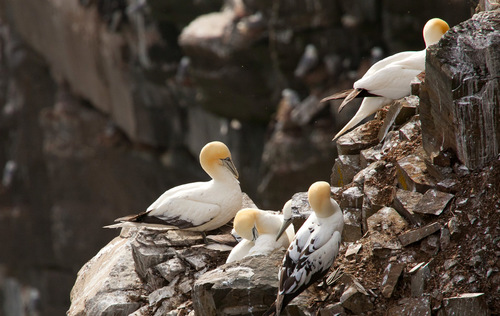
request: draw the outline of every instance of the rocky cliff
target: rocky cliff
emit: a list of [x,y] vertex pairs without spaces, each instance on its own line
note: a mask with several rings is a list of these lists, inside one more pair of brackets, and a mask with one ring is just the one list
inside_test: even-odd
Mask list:
[[[497,91],[487,90],[498,81],[498,55],[489,53],[500,43],[500,10],[480,13],[449,31],[438,45],[429,49],[425,81],[413,84],[414,96],[395,101],[378,112],[375,119],[360,126],[336,140],[338,155],[331,172],[332,192],[344,211],[345,227],[341,254],[326,278],[303,293],[286,308],[287,315],[487,315],[500,309],[499,223],[500,217],[500,158],[497,119],[474,121],[473,117],[496,117],[500,106]],[[101,314],[162,315],[261,315],[274,300],[277,284],[277,271],[283,254],[281,250],[268,257],[256,257],[220,266],[231,247],[232,237],[223,232],[208,236],[206,241],[190,233],[174,232],[151,232],[146,230],[137,232],[130,236],[118,237],[82,268],[72,293],[73,304],[68,315],[83,315],[90,311]],[[470,77],[464,75],[473,64],[460,56],[458,64],[445,57],[448,51],[460,52],[452,45],[464,45],[463,53],[473,57],[485,75],[478,74],[472,79],[487,84],[451,90],[434,83],[447,78],[460,87],[460,80],[469,81]],[[429,133],[438,135],[435,130],[424,130],[429,116],[451,119],[447,112],[459,113],[462,106],[470,110],[467,123],[458,120],[451,124],[433,119],[434,126],[455,126],[438,137],[428,137]],[[463,128],[492,139],[486,147],[462,146],[463,153],[455,147],[444,146],[441,137],[453,140],[464,139]],[[297,221],[306,217],[310,211],[304,192],[292,196],[292,207]],[[474,160],[466,160],[484,148],[480,165]],[[480,49],[467,39],[478,39],[482,44]],[[475,98],[476,93],[484,93],[493,97]],[[97,278],[102,285],[90,282]],[[481,139],[474,145],[481,146]],[[142,239],[151,241],[137,243]]]
[[[342,149],[328,140],[350,117],[337,115],[337,104],[322,106],[316,101],[327,94],[348,87],[375,59],[401,50],[421,49],[420,29],[428,18],[438,15],[454,25],[469,18],[475,3],[440,1],[401,1],[396,4],[377,1],[222,1],[132,1],[118,0],[44,1],[0,0],[0,125],[2,180],[0,195],[0,233],[4,242],[0,245],[1,289],[7,310],[41,311],[45,315],[63,314],[70,304],[68,295],[79,268],[115,235],[99,228],[119,216],[143,209],[166,188],[203,177],[196,159],[198,151],[207,141],[218,139],[228,143],[241,174],[243,188],[263,208],[277,208],[295,192],[304,191],[312,181],[329,178],[334,160],[336,169],[349,165],[353,176],[368,165],[368,153],[358,156],[341,154]],[[483,123],[478,124],[466,139],[446,140],[450,151],[457,150],[460,160],[483,124],[496,129],[494,117],[485,115],[495,104],[481,103]],[[470,81],[467,91],[477,101],[492,94],[482,92],[484,81]],[[472,156],[478,167],[488,166],[496,147],[484,146],[484,154]],[[482,51],[483,44],[463,42],[452,52],[469,49]],[[473,69],[483,76],[490,74],[490,68],[481,68],[481,59],[473,60],[478,63]],[[389,202],[371,198],[353,208],[362,209],[367,202],[382,206]],[[428,144],[429,135],[423,135],[424,148],[435,157],[436,149]],[[441,122],[445,115],[432,112],[433,119],[425,122]],[[470,116],[457,112],[455,122],[465,122]],[[350,227],[357,236],[367,231],[359,225]],[[442,55],[435,53],[435,68],[443,61]],[[482,9],[494,9],[494,4],[484,1]],[[498,138],[481,135],[486,144]],[[352,209],[351,220],[364,214]],[[467,30],[482,22],[478,20],[462,28]],[[426,90],[432,103],[433,84]],[[210,267],[220,264],[222,251]],[[349,185],[350,180],[342,174],[342,185]],[[137,306],[144,306],[147,301],[141,296]],[[467,101],[467,94],[460,94],[460,103]],[[443,75],[442,82],[457,80]],[[494,88],[495,81],[489,80],[486,86]],[[372,157],[382,157],[374,148]],[[458,131],[448,128],[442,135]],[[348,188],[359,195],[359,188]],[[332,181],[338,181],[338,175],[332,175]],[[463,160],[470,169],[476,167]],[[182,297],[189,302],[187,291]]]

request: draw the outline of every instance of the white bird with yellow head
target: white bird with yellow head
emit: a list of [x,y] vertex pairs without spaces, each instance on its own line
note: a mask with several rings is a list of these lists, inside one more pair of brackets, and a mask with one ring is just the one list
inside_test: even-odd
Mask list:
[[277,299],[273,305],[264,315],[279,315],[290,301],[312,284],[324,276],[332,265],[339,251],[344,223],[342,211],[337,203],[331,197],[330,185],[322,180],[312,184],[308,191],[308,198],[313,212],[299,230],[287,250],[278,274],[279,282]]
[[238,179],[238,173],[232,161],[230,151],[224,143],[217,141],[205,144],[200,153],[200,163],[204,171],[213,179],[206,182],[189,183],[172,188],[163,193],[155,202],[151,204],[145,212],[116,219],[120,223],[105,227],[110,228],[132,226],[144,226],[191,230],[192,231],[209,231],[220,227],[229,222],[242,207],[242,193]]
[[236,215],[234,221],[234,229],[238,235],[243,238],[232,250],[227,259],[226,263],[240,260],[245,257],[257,255],[267,255],[277,249],[284,248],[286,249],[295,236],[295,232],[293,226],[286,228],[278,239],[277,236],[283,221],[291,217],[291,201],[288,201],[283,208],[283,215],[257,209],[249,208],[240,210]]
[[[344,99],[339,108],[339,112],[343,109],[345,105],[355,98],[360,97],[364,98],[357,112],[351,120],[335,135],[334,140],[341,136],[347,131],[355,126],[365,118],[374,113],[393,100],[402,98],[410,94],[410,84],[412,79],[425,70],[425,63],[426,49],[419,51],[410,51],[398,53],[383,59],[371,66],[361,79],[357,80],[354,84],[352,89],[340,92],[325,98],[321,102],[337,99]],[[433,18],[426,23],[423,29],[423,36],[426,48],[438,42],[444,34],[448,31],[449,27],[447,23],[441,19],[437,18]]]

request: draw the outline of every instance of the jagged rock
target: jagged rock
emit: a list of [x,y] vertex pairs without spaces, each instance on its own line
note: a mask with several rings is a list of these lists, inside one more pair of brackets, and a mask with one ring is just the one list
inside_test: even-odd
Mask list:
[[395,124],[398,125],[402,125],[405,123],[416,114],[416,110],[420,102],[419,98],[415,95],[411,95],[399,100],[403,105],[400,111],[398,116],[396,117]]
[[351,256],[355,256],[359,251],[362,247],[362,246],[361,242],[360,244],[353,244],[349,245],[345,253],[345,257],[349,259]]
[[387,298],[391,297],[395,287],[396,287],[398,280],[406,264],[398,263],[389,263],[385,269],[383,275],[383,279],[381,283],[381,291],[383,296]]
[[419,109],[422,117],[423,145],[430,157],[436,156],[443,149],[451,148],[468,168],[473,169],[480,167],[497,156],[500,151],[500,112],[499,91],[500,59],[496,53],[500,46],[500,23],[498,18],[500,14],[498,10],[476,13],[472,18],[455,26],[443,36],[442,40],[428,50],[426,61],[426,79]]
[[399,133],[400,139],[408,141],[411,141],[415,139],[420,135],[421,129],[420,116],[416,115],[408,122],[399,129]]
[[175,256],[176,254],[175,250],[168,248],[161,242],[157,245],[155,236],[156,238],[158,232],[152,231],[145,229],[138,233],[136,237],[132,239],[132,253],[136,267],[137,273],[143,278],[145,278],[150,268]]
[[414,213],[414,209],[415,207],[421,199],[423,195],[422,193],[409,191],[397,188],[395,197],[393,201],[393,206],[398,212],[401,215],[407,220],[414,225],[419,225],[423,224],[423,221],[419,215]]
[[382,156],[382,145],[380,144],[360,151],[360,167],[364,169],[365,168],[369,165],[377,161],[381,160]]
[[[133,231],[128,238],[116,237],[82,268],[73,289],[72,304],[68,315],[81,315],[81,309],[97,314],[107,313],[118,314],[124,313],[129,314],[145,305],[160,311],[162,315],[176,308],[189,299],[193,280],[203,273],[224,261],[224,257],[220,251],[208,248],[203,244],[194,244],[194,242],[202,242],[201,233],[178,230],[169,230],[154,228],[143,228]],[[142,308],[136,315],[146,315],[149,311],[144,314]]]
[[369,179],[376,175],[378,170],[385,168],[386,164],[386,162],[382,160],[378,160],[378,161],[372,163],[365,168],[363,169],[354,176],[353,181],[355,184],[360,186],[363,185],[366,179]]
[[455,196],[452,194],[441,192],[435,189],[428,189],[424,194],[422,198],[418,203],[413,210],[416,213],[425,214],[440,215],[444,210],[448,204],[450,200]]
[[417,229],[403,233],[398,237],[404,247],[410,244],[418,241],[440,230],[441,226],[439,223],[435,222],[436,223],[433,223]]
[[355,155],[359,154],[361,150],[368,148],[377,144],[378,142],[377,134],[380,125],[380,121],[370,121],[357,127],[353,130],[338,138],[336,142],[339,155]]
[[466,315],[472,315],[483,316],[490,315],[488,308],[484,299],[484,293],[465,293],[457,296],[443,299],[443,305],[438,314],[438,316]]
[[372,253],[376,256],[380,258],[386,258],[392,254],[401,250],[402,246],[398,239],[381,233],[377,231],[372,231],[367,239],[371,248]]
[[407,223],[393,208],[389,207],[384,207],[378,211],[367,219],[367,222],[369,231],[380,231],[386,234],[391,235],[397,235],[406,229]]
[[340,298],[340,302],[343,308],[347,309],[353,313],[358,314],[369,311],[369,310],[373,309],[373,304],[370,300],[370,298],[364,289],[362,289],[354,283],[349,285],[346,289],[342,294]]
[[193,290],[193,301],[196,314],[203,315],[225,315],[229,314],[234,315],[236,311],[242,315],[249,315],[253,312],[256,313],[265,311],[274,301],[276,297],[278,283],[277,279],[278,267],[281,262],[283,256],[283,252],[279,251],[273,253],[269,256],[260,256],[252,257],[248,260],[235,263],[226,264],[204,274],[196,281]]
[[328,305],[323,308],[319,310],[319,316],[344,316],[346,315],[345,311],[340,302],[338,303]]
[[397,176],[399,186],[404,190],[415,191],[423,193],[435,185],[435,180],[430,177],[427,172],[427,168],[424,160],[417,155],[410,155],[397,160],[398,174],[398,178]]
[[186,270],[185,264],[178,258],[176,257],[161,263],[155,266],[155,269],[160,273],[163,278],[169,282],[173,282],[171,281],[178,275]]
[[440,247],[440,241],[439,236],[435,235],[430,235],[421,241],[420,248],[420,250],[426,253],[431,256],[435,256],[439,251]]
[[342,197],[340,203],[340,207],[343,208],[356,208],[360,209],[362,207],[363,201],[363,193],[361,189],[357,186],[352,186],[342,192]]
[[447,178],[441,181],[436,184],[436,188],[440,191],[453,194],[457,192],[459,188],[459,182],[454,178]]
[[[424,160],[427,168],[427,171],[432,178],[439,182],[447,178],[450,178],[456,175],[453,174],[453,169],[449,166],[440,166],[434,163],[429,159],[425,158]],[[433,161],[437,161],[439,157],[434,157]],[[437,183],[436,184],[437,187]]]
[[332,185],[337,187],[341,187],[350,183],[355,175],[361,170],[360,163],[360,155],[339,155],[336,159],[334,165],[332,169],[331,180]]
[[130,314],[142,306],[139,300],[139,294],[143,286],[141,280],[136,272],[133,258],[132,257],[131,240],[116,237],[93,258],[81,268],[78,274],[77,280],[71,292],[71,306],[67,314],[71,316],[94,314],[94,315],[111,314]]
[[351,208],[347,208],[349,209],[344,209],[344,215],[343,213],[344,221],[344,226],[342,234],[342,240],[346,242],[353,242],[358,240],[362,237],[361,214],[361,209]]
[[391,184],[385,184],[378,179],[378,173],[387,174],[392,174],[391,165],[386,163],[385,161],[379,161],[372,164],[365,169],[363,191],[364,195],[363,204],[363,211],[366,212],[366,219],[383,207],[392,203],[395,193],[395,187]]
[[431,274],[429,266],[430,262],[426,264],[423,262],[414,267],[408,272],[411,276],[411,293],[412,297],[420,297],[424,293],[425,287],[427,281],[431,276]]
[[402,315],[421,316],[431,316],[431,306],[429,298],[425,297],[420,298],[405,298],[398,301],[398,306],[393,307],[388,310],[387,316],[398,316]]

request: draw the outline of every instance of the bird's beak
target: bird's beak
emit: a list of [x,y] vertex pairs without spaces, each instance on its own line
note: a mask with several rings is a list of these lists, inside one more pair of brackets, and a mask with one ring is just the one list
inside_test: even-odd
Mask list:
[[237,170],[235,166],[230,157],[226,157],[228,158],[221,159],[223,165],[230,170],[233,175],[234,175],[237,180],[239,176],[239,175]]
[[290,225],[293,221],[291,218],[290,219],[284,220],[282,225],[277,235],[276,240],[277,242],[279,239],[286,230]]
[[259,234],[258,236],[258,231],[256,227],[254,226],[252,229],[252,239],[253,237],[252,241],[254,241],[258,238]]

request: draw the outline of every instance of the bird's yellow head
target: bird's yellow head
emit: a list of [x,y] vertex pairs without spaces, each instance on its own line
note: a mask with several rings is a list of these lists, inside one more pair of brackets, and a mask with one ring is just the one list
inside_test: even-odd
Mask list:
[[313,183],[310,187],[308,191],[308,199],[311,206],[317,217],[327,217],[333,214],[334,210],[331,201],[331,193],[330,184],[324,181],[320,181]]
[[222,166],[228,169],[234,176],[236,179],[239,176],[237,170],[232,161],[231,154],[227,146],[223,143],[219,141],[214,141],[205,145],[202,149],[200,153],[200,163],[202,167],[207,173],[213,177],[216,176],[216,170],[217,166]]
[[236,215],[233,222],[233,227],[237,234],[243,238],[251,241],[255,240],[258,236],[258,232],[256,222],[258,214],[258,210],[249,208],[239,210]]
[[423,35],[426,46],[427,47],[434,44],[438,42],[445,33],[449,30],[449,26],[444,20],[437,18],[431,18],[425,25],[423,29]]

